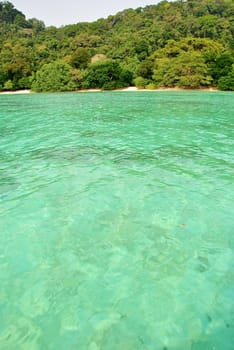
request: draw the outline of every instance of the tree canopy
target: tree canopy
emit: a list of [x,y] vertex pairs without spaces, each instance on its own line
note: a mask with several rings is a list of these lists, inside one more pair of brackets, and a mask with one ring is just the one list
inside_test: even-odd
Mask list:
[[[100,19],[91,23],[78,23],[57,28],[53,26],[46,27],[43,22],[35,18],[29,20],[8,1],[0,1],[0,90],[32,88],[37,91],[60,91],[92,87],[106,89],[112,89],[133,84],[141,87],[178,86],[186,88],[197,88],[211,86],[226,90],[233,90],[234,38],[234,4],[232,0],[192,0],[168,2],[164,0],[157,4],[136,9],[127,9],[105,19]],[[58,73],[58,80],[54,79]],[[60,77],[64,73],[64,80]]]

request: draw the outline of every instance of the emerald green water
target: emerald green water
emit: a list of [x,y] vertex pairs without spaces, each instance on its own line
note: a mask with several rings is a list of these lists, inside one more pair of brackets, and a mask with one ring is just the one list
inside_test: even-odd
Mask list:
[[233,155],[234,93],[209,92],[105,92],[101,93],[86,93],[11,95],[0,95],[0,343],[0,350],[146,350],[234,350],[234,290]]

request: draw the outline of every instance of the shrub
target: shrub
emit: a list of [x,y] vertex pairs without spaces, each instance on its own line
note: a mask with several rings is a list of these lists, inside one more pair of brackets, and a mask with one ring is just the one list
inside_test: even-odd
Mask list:
[[147,86],[148,82],[148,80],[140,76],[139,76],[134,79],[134,83],[137,88],[145,88]]
[[73,90],[77,87],[73,80],[72,71],[70,66],[66,63],[62,61],[58,61],[56,62],[43,65],[41,69],[37,71],[35,79],[32,85],[32,90],[37,91],[35,92],[49,91],[53,92],[58,91],[66,91]]

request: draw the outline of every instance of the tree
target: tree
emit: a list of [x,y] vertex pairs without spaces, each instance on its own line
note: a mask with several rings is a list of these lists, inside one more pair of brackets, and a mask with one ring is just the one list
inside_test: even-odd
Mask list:
[[[68,64],[69,68],[73,70],[71,83],[80,86],[84,76],[91,70],[89,65],[90,59],[100,53],[118,63],[119,75],[115,77],[115,72],[110,73],[111,69],[111,63],[106,74],[106,87],[110,88],[131,83],[131,77],[141,77],[153,84],[152,75],[158,84],[165,83],[175,85],[179,84],[187,86],[205,86],[212,82],[215,87],[223,76],[226,82],[233,63],[234,51],[233,19],[234,7],[233,0],[188,0],[162,1],[157,4],[136,9],[127,9],[105,19],[103,18],[91,23],[85,22],[57,28],[53,26],[45,27],[44,23],[34,18],[29,20],[8,1],[0,1],[0,88],[3,89],[6,82],[11,81],[14,89],[30,87],[31,79],[43,66],[60,60]],[[185,53],[190,53],[193,58],[199,56],[197,69]],[[85,85],[95,85],[94,78],[89,77]],[[96,74],[99,68],[95,68]],[[109,73],[112,77],[107,78]],[[97,85],[101,84],[100,79]]]
[[139,76],[134,79],[134,83],[137,88],[145,88],[148,84],[148,80],[140,76]]
[[225,90],[234,91],[234,66],[233,64],[231,72],[225,76],[221,77],[218,82],[218,88],[222,90]]
[[89,51],[87,48],[83,48],[81,47],[77,49],[73,52],[70,59],[70,63],[73,68],[80,69],[85,69],[88,65],[90,58]]
[[69,65],[62,61],[58,61],[56,62],[43,65],[41,69],[37,71],[35,79],[32,85],[32,90],[37,91],[35,92],[49,91],[53,92],[58,91],[67,91],[75,89],[75,84],[72,78],[72,73],[71,69]]
[[138,76],[140,76],[146,79],[150,79],[152,78],[153,70],[153,60],[152,60],[148,58],[147,59],[143,61],[139,64],[137,68],[137,72]]
[[197,38],[187,37],[189,38],[184,38],[178,41],[173,40],[169,40],[166,46],[156,51],[152,56],[154,60],[154,66],[153,81],[159,86],[166,86],[173,87],[177,86],[187,88],[198,88],[206,86],[210,86],[213,82],[213,78],[210,71],[207,63],[207,59],[211,54],[216,56],[224,49],[222,45],[210,39],[204,38]]
[[14,23],[17,17],[18,22],[20,16],[24,21],[25,19],[25,17],[22,12],[21,12],[16,9],[15,8],[13,4],[8,1],[3,1],[5,2],[0,2],[0,22],[13,23]]
[[29,19],[28,22],[29,25],[32,29],[35,35],[36,34],[37,34],[45,30],[45,26],[44,22],[35,18],[31,18],[33,19]]
[[4,90],[9,90],[7,91],[14,90],[13,84],[11,80],[9,80],[5,82],[4,86]]
[[176,86],[186,88],[199,88],[203,86],[207,86],[211,85],[212,79],[208,74],[208,70],[201,53],[192,51],[190,52],[184,52],[176,57],[170,59],[168,58],[163,58],[156,61],[156,68],[154,72],[153,78],[155,82],[158,86],[163,86],[174,87]]
[[11,80],[15,90],[16,89],[25,88],[20,83],[20,79],[30,77],[32,73],[33,57],[33,52],[31,48],[26,46],[24,41],[20,41],[15,44],[10,40],[3,45],[1,53],[1,59],[0,63],[1,67],[0,69],[2,73],[5,77],[5,81]]
[[204,57],[208,67],[209,71],[209,73],[212,77],[215,83],[216,84],[222,76],[225,76],[229,74],[229,73],[232,69],[232,65],[234,61],[234,59],[231,54],[227,52],[223,52],[219,53],[209,52]]
[[111,60],[104,60],[102,61],[98,61],[94,63],[89,65],[84,75],[84,79],[83,86],[85,88],[101,88],[109,90],[122,87],[127,86],[131,83],[132,77],[131,73],[126,71],[122,69],[117,61]]

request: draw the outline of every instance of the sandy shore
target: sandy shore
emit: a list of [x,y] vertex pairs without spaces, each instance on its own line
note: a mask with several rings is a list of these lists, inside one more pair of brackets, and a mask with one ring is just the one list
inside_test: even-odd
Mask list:
[[74,91],[75,92],[100,92],[104,90],[101,89],[83,89]]
[[16,91],[4,91],[0,92],[0,94],[26,94],[32,92],[29,90],[18,90]]
[[[151,92],[153,91],[157,92],[158,91],[219,91],[218,89],[214,87],[197,89],[186,89],[177,87],[171,88],[164,88],[152,89],[148,89],[138,88],[134,86],[132,86],[128,87],[119,89],[111,90],[109,90],[114,92],[125,91],[129,92],[134,91],[146,91],[144,92],[151,91]],[[97,92],[106,91],[108,90],[94,89],[88,89],[86,90],[78,90],[75,92]]]
[[216,88],[212,87],[208,88],[194,89],[186,89],[177,87],[171,88],[166,88],[148,89],[143,89],[135,87],[128,87],[126,88],[120,89],[114,91],[220,91]]
[[148,89],[138,88],[134,86],[132,86],[128,87],[119,89],[111,90],[93,89],[89,89],[83,90],[85,89],[74,91],[77,92],[95,92],[110,91],[115,92],[126,91],[128,92],[135,91],[156,91],[154,92],[159,91],[219,91],[218,89],[214,87],[197,89],[186,89],[177,87],[171,88],[164,88],[152,89]]
[[[136,91],[161,91],[219,91],[217,88],[213,87],[197,89],[185,89],[176,87],[172,88],[168,88],[148,89],[140,89],[134,86],[129,86],[131,87],[121,88],[123,89],[109,90],[114,92],[125,91],[129,92]],[[25,90],[9,91],[4,91],[0,92],[0,94],[26,94],[31,93],[31,90],[27,90],[29,89]],[[87,92],[101,92],[104,90],[100,89],[80,89],[82,90],[77,90],[72,92],[82,92],[80,93]]]

